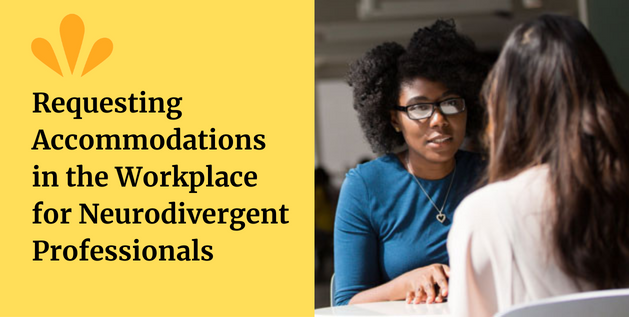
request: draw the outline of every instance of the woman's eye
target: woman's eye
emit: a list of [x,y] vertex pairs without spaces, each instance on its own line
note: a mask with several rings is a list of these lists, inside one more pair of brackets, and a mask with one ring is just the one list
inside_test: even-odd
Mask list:
[[441,106],[453,107],[456,107],[458,105],[458,101],[456,100],[447,100],[443,102],[442,101]]
[[432,107],[432,105],[430,104],[420,104],[416,106],[416,110],[424,112],[425,111],[430,111]]

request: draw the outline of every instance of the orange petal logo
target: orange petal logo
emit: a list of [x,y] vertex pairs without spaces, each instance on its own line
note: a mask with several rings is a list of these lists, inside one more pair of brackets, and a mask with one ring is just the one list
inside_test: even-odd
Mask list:
[[[85,28],[83,22],[80,17],[74,14],[68,14],[62,21],[60,27],[60,35],[65,54],[71,74],[74,74],[75,68],[82,45],[83,41]],[[113,50],[113,44],[111,40],[107,38],[101,38],[94,43],[88,57],[83,69],[82,76],[89,72],[109,57]],[[34,55],[47,66],[60,75],[64,76],[59,65],[58,60],[50,43],[46,39],[38,38],[32,41],[31,49]]]

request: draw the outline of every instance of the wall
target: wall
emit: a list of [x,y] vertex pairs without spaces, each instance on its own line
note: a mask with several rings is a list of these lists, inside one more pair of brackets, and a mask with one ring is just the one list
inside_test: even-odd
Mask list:
[[317,80],[316,89],[316,139],[316,162],[321,166],[325,167],[331,175],[333,183],[337,186],[341,183],[347,170],[356,166],[357,162],[364,157],[374,157],[367,142],[364,138],[357,119],[356,113],[352,106],[352,96],[351,89],[344,80],[339,79]]
[[597,0],[589,0],[586,5],[587,7],[589,28],[592,33],[605,52],[619,81],[625,90],[629,91],[629,8],[629,1],[625,0],[607,0],[603,1]]

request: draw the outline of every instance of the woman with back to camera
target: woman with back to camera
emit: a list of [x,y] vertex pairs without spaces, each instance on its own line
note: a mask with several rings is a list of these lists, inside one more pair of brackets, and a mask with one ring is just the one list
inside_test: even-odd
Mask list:
[[458,208],[448,243],[452,268],[450,307],[455,316],[489,316],[512,305],[542,298],[588,290],[629,287],[629,108],[629,97],[620,87],[600,47],[581,23],[570,17],[546,15],[519,26],[511,33],[497,62],[484,85],[483,94],[487,104],[489,119],[486,131],[489,147],[488,185],[466,198]]
[[482,115],[477,96],[487,70],[471,40],[456,33],[453,21],[437,21],[433,26],[421,29],[415,33],[406,49],[395,43],[385,43],[371,50],[361,59],[350,66],[349,83],[353,88],[355,108],[365,135],[374,152],[386,155],[350,170],[342,186],[336,215],[334,236],[335,282],[334,300],[336,305],[405,299],[409,302],[442,302],[448,291],[447,281],[449,272],[446,240],[455,208],[476,182],[481,162],[480,155],[458,150],[467,132],[478,131],[478,120]]

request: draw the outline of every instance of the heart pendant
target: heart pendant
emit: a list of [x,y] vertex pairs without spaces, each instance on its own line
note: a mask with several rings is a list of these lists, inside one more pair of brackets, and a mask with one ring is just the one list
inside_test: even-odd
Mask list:
[[441,223],[443,223],[446,219],[446,218],[445,214],[438,214],[436,217],[437,220]]

